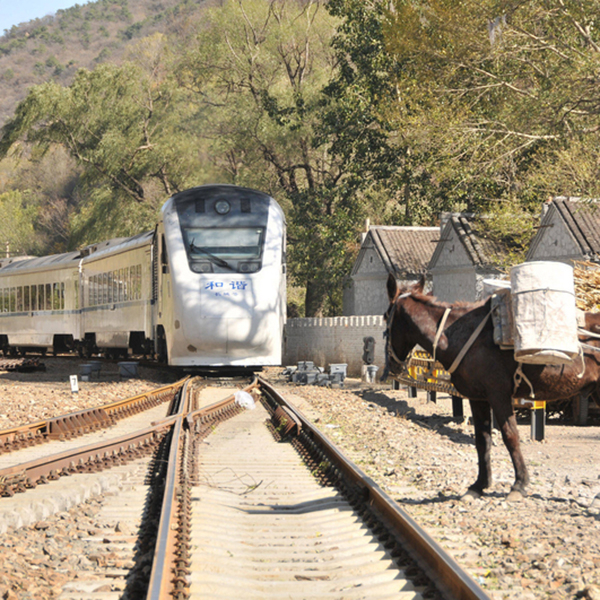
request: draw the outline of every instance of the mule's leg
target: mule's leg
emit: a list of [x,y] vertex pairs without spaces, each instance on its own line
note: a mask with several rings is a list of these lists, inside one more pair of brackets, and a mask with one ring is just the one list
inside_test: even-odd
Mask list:
[[465,495],[465,498],[471,497],[478,498],[483,494],[483,490],[489,487],[492,482],[492,478],[490,454],[492,442],[491,432],[492,430],[491,406],[485,401],[477,401],[469,400],[470,404],[475,432],[475,442],[478,458],[478,477],[474,484],[471,485]]
[[500,408],[496,407],[495,410],[496,419],[502,435],[503,441],[510,455],[513,464],[515,475],[515,481],[506,500],[514,501],[522,499],[526,494],[526,488],[529,483],[529,477],[525,461],[520,448],[520,440],[518,432],[515,414],[511,404],[503,403]]

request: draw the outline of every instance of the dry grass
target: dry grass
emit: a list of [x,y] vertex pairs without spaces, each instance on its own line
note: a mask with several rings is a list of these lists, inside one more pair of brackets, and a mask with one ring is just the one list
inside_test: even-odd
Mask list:
[[574,278],[577,307],[585,311],[600,312],[600,269],[596,264],[588,262],[576,262],[574,265]]

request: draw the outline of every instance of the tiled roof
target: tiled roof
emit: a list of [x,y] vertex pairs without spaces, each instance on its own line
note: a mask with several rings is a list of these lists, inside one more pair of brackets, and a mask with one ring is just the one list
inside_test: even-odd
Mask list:
[[441,240],[436,249],[429,266],[434,266],[443,249],[444,241],[450,235],[448,228],[453,227],[473,265],[480,267],[489,267],[501,264],[507,252],[507,248],[499,241],[490,237],[483,226],[481,217],[457,213],[450,216],[442,232]]
[[439,238],[439,227],[434,227],[372,226],[362,246],[367,246],[372,241],[388,271],[398,277],[409,275],[419,275],[425,272]]
[[[555,198],[551,204],[562,218],[580,247],[583,255],[600,255],[600,206],[597,202],[574,199]],[[541,224],[542,228],[546,223],[544,222],[553,217],[548,210]]]

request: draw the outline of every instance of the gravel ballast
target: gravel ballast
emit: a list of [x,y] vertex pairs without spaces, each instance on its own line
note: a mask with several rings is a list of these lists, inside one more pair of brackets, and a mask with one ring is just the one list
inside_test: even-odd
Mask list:
[[458,423],[453,419],[451,397],[439,396],[437,404],[428,401],[424,391],[411,399],[405,390],[393,391],[387,386],[368,386],[347,380],[346,390],[286,384],[273,372],[271,382],[334,441],[343,452],[371,477],[447,550],[494,600],[588,599],[600,600],[600,425],[582,427],[548,424],[544,442],[530,441],[530,425],[518,425],[531,480],[528,497],[516,503],[505,500],[514,479],[512,464],[498,431],[494,432],[492,463],[495,486],[482,498],[468,503],[460,499],[477,476],[477,459],[474,444],[474,430],[468,419],[468,401],[464,402],[466,419]]
[[[458,424],[452,417],[451,398],[439,395],[437,404],[429,402],[421,391],[416,398],[409,398],[405,390],[392,391],[389,386],[363,384],[356,380],[347,380],[343,389],[288,385],[275,368],[263,374],[371,477],[441,544],[495,600],[587,599],[600,600],[600,426],[597,422],[585,427],[548,423],[545,442],[531,442],[527,423],[519,426],[524,453],[532,479],[527,499],[512,504],[505,500],[514,477],[511,461],[497,431],[494,435],[492,462],[495,485],[483,498],[467,503],[459,499],[476,477],[477,465],[472,426],[468,422],[468,405],[465,401],[465,419]],[[71,394],[69,375],[78,373],[78,361],[46,358],[46,372],[0,373],[0,428],[6,428],[133,396],[174,380],[171,376],[142,368],[138,379],[120,380],[116,363],[103,366],[99,379],[79,383],[79,394]],[[0,538],[0,598],[56,598],[67,574],[86,554],[78,535],[84,518],[86,528],[95,526],[94,515],[103,497],[98,497],[81,506],[45,519],[44,529],[32,525],[11,531]],[[60,542],[61,552],[50,553],[48,530],[53,539]]]

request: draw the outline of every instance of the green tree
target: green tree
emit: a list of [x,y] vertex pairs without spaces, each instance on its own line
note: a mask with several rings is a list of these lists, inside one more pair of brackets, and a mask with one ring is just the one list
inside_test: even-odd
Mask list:
[[385,28],[387,48],[402,67],[397,82],[402,95],[397,112],[415,116],[437,140],[443,140],[446,148],[444,167],[462,175],[456,184],[484,204],[494,198],[533,198],[538,200],[567,187],[586,196],[599,193],[597,168],[591,168],[596,158],[584,159],[582,145],[597,146],[600,106],[597,99],[597,75],[600,64],[600,40],[595,24],[597,20],[597,3],[590,0],[537,0],[526,2],[489,0],[484,2],[449,0],[433,0],[419,4],[408,0],[395,0],[386,16]]
[[40,240],[35,233],[34,226],[37,215],[37,208],[32,204],[27,204],[19,191],[10,191],[0,194],[0,208],[3,218],[0,224],[0,242],[7,255],[35,255],[41,246]]
[[66,88],[52,82],[33,87],[24,101],[19,105],[14,118],[5,125],[0,143],[0,156],[4,156],[23,141],[42,152],[53,146],[62,146],[82,169],[81,190],[90,203],[100,202],[104,207],[84,208],[73,231],[72,243],[86,243],[89,235],[99,233],[92,220],[112,210],[113,218],[105,222],[104,234],[119,235],[134,233],[153,222],[157,210],[166,197],[188,186],[195,176],[196,155],[193,135],[185,129],[186,105],[180,98],[180,92],[167,75],[168,69],[165,65],[165,41],[161,35],[143,41],[136,54],[136,64],[127,63],[120,67],[107,64],[100,65],[94,71],[80,70],[72,84]]
[[333,154],[343,162],[345,169],[353,174],[352,183],[355,193],[363,195],[367,214],[375,223],[412,224],[427,224],[433,222],[441,210],[450,208],[458,200],[447,191],[451,185],[437,176],[434,166],[442,161],[436,151],[441,145],[437,137],[428,134],[430,115],[400,108],[406,96],[411,96],[409,90],[402,89],[406,68],[401,58],[390,51],[386,33],[389,16],[386,3],[375,0],[368,2],[360,0],[331,0],[328,5],[330,11],[343,21],[333,41],[340,66],[326,91],[329,102],[323,123],[323,134],[331,140]]
[[306,288],[306,315],[311,316],[339,310],[342,271],[347,271],[349,239],[354,239],[358,218],[349,216],[357,209],[354,196],[345,195],[341,185],[344,175],[337,160],[332,160],[328,151],[330,142],[317,133],[323,101],[322,90],[332,75],[336,63],[329,44],[336,22],[325,10],[323,1],[292,0],[232,0],[203,14],[195,38],[182,41],[187,50],[177,70],[181,85],[195,92],[198,128],[210,143],[209,154],[217,169],[231,182],[257,187],[270,192],[284,205],[289,218],[290,266],[294,282]]

